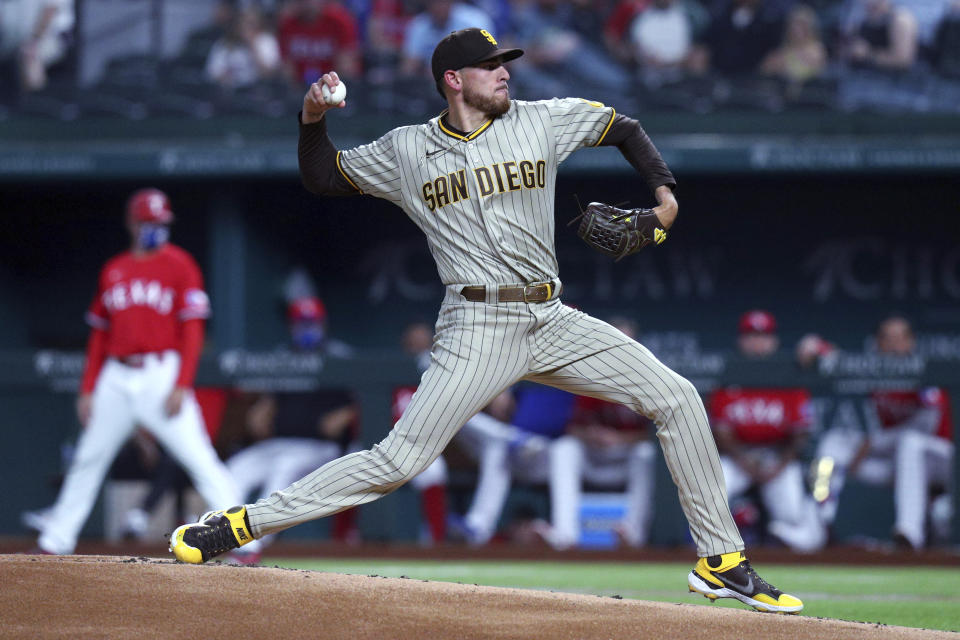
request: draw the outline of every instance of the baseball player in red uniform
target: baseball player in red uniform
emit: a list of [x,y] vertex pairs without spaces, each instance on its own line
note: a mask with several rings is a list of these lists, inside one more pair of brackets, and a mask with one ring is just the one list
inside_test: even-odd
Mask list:
[[[792,549],[799,551],[812,551],[820,548],[826,543],[826,533],[817,515],[815,504],[806,491],[802,467],[797,457],[809,436],[812,414],[811,397],[806,389],[740,388],[720,388],[711,393],[709,405],[710,414],[720,453],[728,494],[732,500],[758,485],[763,503],[769,515],[768,531]],[[771,313],[761,310],[751,310],[742,315],[739,324],[738,350],[747,358],[765,358],[776,352],[779,345],[775,318]]]
[[[901,546],[918,549],[927,545],[926,519],[929,510],[934,528],[949,528],[951,498],[950,493],[954,451],[951,410],[948,396],[941,388],[927,387],[918,389],[885,389],[872,392],[871,399],[876,421],[867,432],[842,426],[826,432],[818,445],[814,468],[814,496],[820,504],[821,517],[828,526],[835,520],[838,500],[847,476],[851,475],[868,484],[894,487],[895,519],[892,538]],[[909,356],[915,351],[915,338],[909,321],[900,316],[891,316],[879,324],[876,334],[876,351],[894,356]],[[945,509],[930,509],[932,494],[940,494],[935,498]]]
[[91,510],[103,480],[118,451],[139,424],[151,432],[161,445],[187,470],[198,492],[212,505],[236,500],[238,496],[228,472],[214,451],[202,421],[200,410],[191,389],[204,337],[204,320],[211,312],[199,268],[188,252],[168,242],[173,213],[167,195],[156,189],[144,189],[133,193],[126,206],[126,224],[132,240],[130,249],[107,261],[100,274],[97,292],[85,317],[92,328],[87,349],[87,362],[77,403],[77,414],[83,429],[63,486],[38,542],[41,551],[57,554],[72,554],[80,531]]
[[501,49],[493,35],[484,29],[470,28],[449,33],[435,48],[431,63],[435,86],[450,108],[423,124],[395,128],[371,144],[339,151],[327,135],[327,111],[347,103],[325,100],[322,86],[341,95],[336,72],[325,73],[306,93],[300,119],[299,161],[303,183],[314,193],[326,195],[373,195],[398,205],[425,234],[444,287],[430,363],[403,416],[379,444],[333,462],[254,505],[237,505],[173,532],[170,548],[180,560],[199,563],[267,534],[380,498],[408,481],[437,458],[461,427],[504,389],[523,379],[627,405],[657,422],[657,434],[698,550],[699,559],[688,577],[688,587],[710,598],[731,597],[763,611],[794,613],[802,609],[802,601],[763,582],[746,559],[743,542],[730,513],[716,447],[703,404],[694,386],[660,362],[644,347],[610,325],[562,303],[555,245],[555,186],[559,164],[580,148],[607,144],[616,147],[638,171],[658,204],[650,213],[665,227],[671,226],[678,211],[672,175],[639,123],[598,102],[573,97],[534,102],[511,99],[506,63],[524,54],[520,49]]

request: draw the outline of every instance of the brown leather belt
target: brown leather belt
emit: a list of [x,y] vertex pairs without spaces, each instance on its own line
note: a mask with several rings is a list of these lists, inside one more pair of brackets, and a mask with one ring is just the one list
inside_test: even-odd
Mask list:
[[145,365],[146,359],[146,354],[132,354],[132,355],[116,358],[120,363],[128,367],[137,368],[141,368]]
[[[545,302],[555,297],[559,289],[555,282],[548,282],[519,286],[500,285],[497,290],[497,302],[517,302],[538,303]],[[487,287],[482,285],[464,286],[460,292],[465,299],[472,302],[486,302]]]

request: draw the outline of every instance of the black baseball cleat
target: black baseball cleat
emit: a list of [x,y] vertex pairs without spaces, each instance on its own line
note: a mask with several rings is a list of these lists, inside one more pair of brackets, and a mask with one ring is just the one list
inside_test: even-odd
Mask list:
[[762,579],[751,566],[742,552],[734,552],[700,559],[688,577],[689,591],[700,593],[712,601],[721,598],[735,598],[761,612],[795,614],[801,611],[803,607],[802,601],[791,595],[783,593]]
[[245,506],[241,505],[222,511],[208,512],[201,517],[200,522],[183,525],[177,528],[170,536],[170,550],[178,560],[188,563],[200,564],[226,552],[244,545],[254,540],[247,523]]

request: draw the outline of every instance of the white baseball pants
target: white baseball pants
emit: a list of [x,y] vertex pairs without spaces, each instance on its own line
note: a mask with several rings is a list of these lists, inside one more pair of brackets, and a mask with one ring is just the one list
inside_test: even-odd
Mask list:
[[171,418],[164,413],[164,402],[173,388],[179,372],[180,356],[175,350],[158,354],[148,354],[142,367],[129,367],[111,358],[105,362],[93,393],[91,418],[86,428],[81,431],[75,454],[58,497],[52,509],[49,520],[37,542],[41,548],[52,553],[69,554],[75,549],[78,536],[92,509],[106,474],[120,449],[138,425],[148,429],[158,441],[187,471],[197,490],[210,505],[225,508],[240,502],[229,473],[216,454],[204,427],[199,407],[192,393],[187,394],[180,412]]

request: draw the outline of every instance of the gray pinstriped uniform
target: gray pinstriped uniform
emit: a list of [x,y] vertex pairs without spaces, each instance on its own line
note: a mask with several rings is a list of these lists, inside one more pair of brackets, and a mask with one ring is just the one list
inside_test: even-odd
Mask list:
[[488,287],[485,302],[469,302],[459,293],[464,286],[559,282],[554,243],[554,189],[558,164],[579,148],[598,145],[613,121],[614,109],[592,102],[573,98],[534,102],[512,101],[510,110],[466,136],[447,128],[439,116],[425,124],[394,129],[373,143],[338,153],[338,169],[359,191],[396,203],[424,231],[446,290],[438,318],[431,362],[405,413],[386,437],[367,451],[350,454],[320,468],[289,487],[247,507],[252,533],[258,537],[374,500],[401,486],[439,456],[462,425],[501,391],[520,380],[529,380],[628,405],[655,420],[660,444],[701,557],[742,550],[744,545],[730,513],[717,450],[701,399],[693,385],[658,361],[647,349],[604,322],[562,304],[556,297],[544,303],[497,302],[496,286]]

